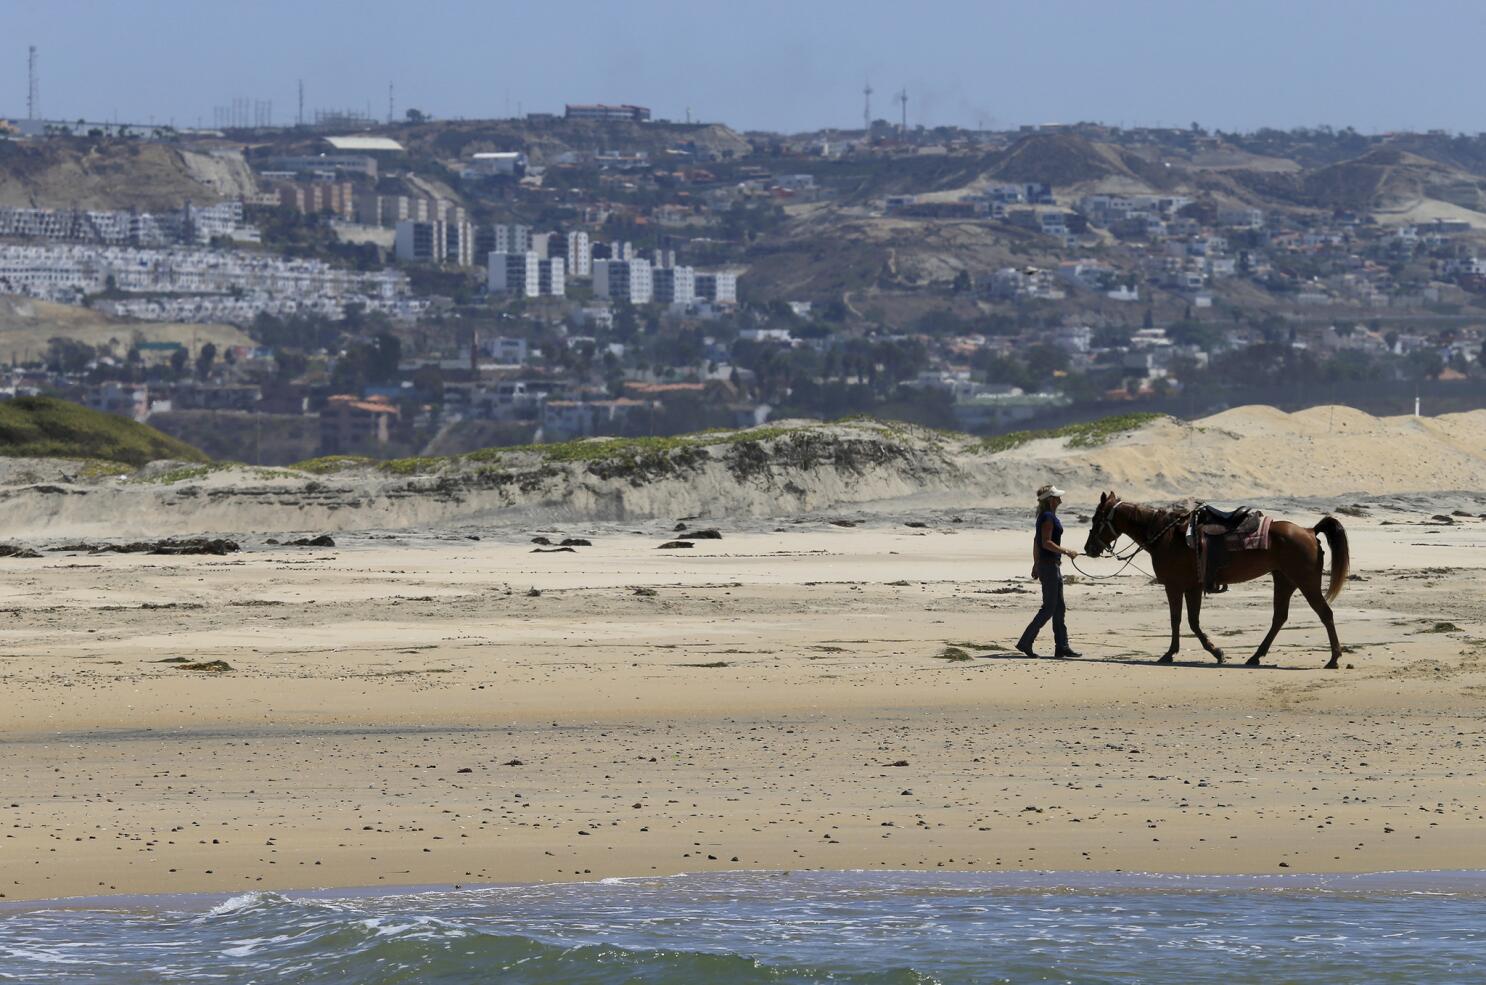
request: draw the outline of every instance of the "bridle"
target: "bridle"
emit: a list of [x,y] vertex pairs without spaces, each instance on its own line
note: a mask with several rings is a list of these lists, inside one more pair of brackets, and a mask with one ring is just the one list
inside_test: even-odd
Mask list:
[[1097,579],[1104,579],[1117,576],[1132,565],[1136,556],[1146,550],[1175,526],[1184,521],[1186,515],[1180,515],[1168,523],[1153,536],[1142,540],[1130,535],[1135,542],[1127,555],[1115,552],[1115,545],[1121,535],[1113,523],[1115,512],[1120,506],[1129,505],[1110,492],[1110,497],[1097,511],[1092,537],[1102,549],[1100,553],[1089,555],[1102,557],[1106,551],[1112,559],[1123,561],[1123,565],[1113,573],[1104,575],[1091,575],[1078,566],[1076,559],[1072,561],[1073,567],[1086,577]]
[[1114,547],[1120,535],[1113,523],[1113,517],[1115,512],[1124,502],[1111,494],[1111,498],[1105,504],[1101,504],[1099,517],[1102,521],[1102,529],[1096,528],[1096,535],[1098,542],[1104,551],[1115,554]]

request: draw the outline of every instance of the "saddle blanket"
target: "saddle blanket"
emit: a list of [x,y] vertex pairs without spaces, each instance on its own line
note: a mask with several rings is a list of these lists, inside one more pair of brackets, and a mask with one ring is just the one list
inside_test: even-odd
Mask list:
[[[1226,536],[1223,545],[1230,551],[1267,550],[1270,545],[1270,530],[1272,519],[1266,515],[1252,515],[1236,530]],[[1250,521],[1257,521],[1251,527]]]

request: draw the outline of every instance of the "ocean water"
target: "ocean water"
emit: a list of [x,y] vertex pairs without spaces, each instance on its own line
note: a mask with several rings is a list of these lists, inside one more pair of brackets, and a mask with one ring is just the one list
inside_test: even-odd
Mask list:
[[1200,983],[1486,983],[1486,873],[1359,876],[1181,877],[1102,875],[835,872],[831,873],[741,873],[389,894],[337,893],[99,900],[0,910],[0,982],[61,984],[170,985],[177,983],[319,983],[465,985],[469,983],[721,985],[728,983]]

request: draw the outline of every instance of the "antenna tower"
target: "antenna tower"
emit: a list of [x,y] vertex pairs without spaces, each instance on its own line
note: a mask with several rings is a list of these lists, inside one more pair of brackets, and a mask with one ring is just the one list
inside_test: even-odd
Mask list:
[[39,80],[37,60],[39,51],[35,45],[30,45],[28,49],[28,89],[27,110],[29,120],[35,120],[39,118]]
[[388,101],[387,122],[390,126],[394,121],[395,106],[394,95],[394,88],[393,83],[389,80],[388,89]]
[[863,91],[864,99],[864,112],[863,117],[864,127],[864,131],[870,132],[871,128],[871,97],[874,91],[869,80],[865,83]]
[[304,126],[304,83],[302,77],[298,82],[298,98],[297,125]]
[[900,134],[906,135],[907,127],[907,117],[908,93],[905,86],[894,98],[901,104],[901,117]]

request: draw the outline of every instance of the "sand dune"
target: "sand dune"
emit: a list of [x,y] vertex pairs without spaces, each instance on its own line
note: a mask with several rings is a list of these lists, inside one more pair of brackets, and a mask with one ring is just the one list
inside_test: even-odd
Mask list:
[[86,480],[54,463],[9,463],[0,486],[0,537],[27,538],[85,535],[119,536],[252,531],[399,529],[435,524],[505,522],[517,517],[609,520],[699,516],[719,518],[780,516],[847,507],[888,511],[931,500],[940,506],[1022,506],[1034,488],[1050,480],[1070,489],[1070,505],[1092,503],[1102,489],[1114,488],[1130,500],[1264,501],[1269,498],[1375,496],[1486,487],[1486,411],[1421,418],[1377,418],[1345,407],[1321,407],[1289,414],[1267,407],[1242,407],[1190,423],[1165,418],[1094,447],[1071,447],[1067,438],[1041,438],[992,455],[976,439],[872,422],[784,425],[751,442],[720,436],[661,451],[634,450],[577,461],[554,460],[532,451],[425,467],[410,474],[371,465],[323,474],[246,467],[152,471],[127,479]]

